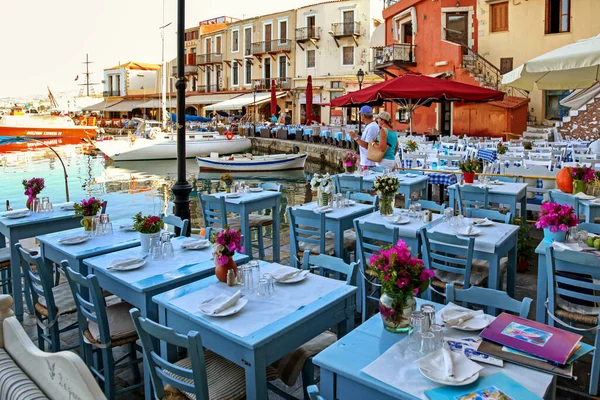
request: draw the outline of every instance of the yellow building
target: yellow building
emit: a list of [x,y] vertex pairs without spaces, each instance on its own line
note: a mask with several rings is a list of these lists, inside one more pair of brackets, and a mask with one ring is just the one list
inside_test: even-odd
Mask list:
[[[592,37],[600,33],[600,23],[598,19],[599,0],[486,0],[478,2],[477,14],[478,24],[478,53],[500,68],[505,73],[517,67],[526,61],[557,48],[581,39]],[[531,93],[530,114],[538,122],[548,119],[556,120],[560,118],[559,101],[569,92],[559,91],[542,91],[536,88]]]

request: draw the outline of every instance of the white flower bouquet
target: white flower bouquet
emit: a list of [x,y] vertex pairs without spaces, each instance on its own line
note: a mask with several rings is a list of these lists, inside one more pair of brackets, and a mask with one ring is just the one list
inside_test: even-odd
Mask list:
[[332,178],[329,173],[323,174],[315,174],[311,180],[311,186],[312,190],[317,190],[321,192],[329,194],[333,192],[333,187],[334,187]]
[[376,178],[373,184],[373,188],[378,192],[383,195],[392,195],[396,193],[399,187],[399,182],[398,178],[391,176],[383,175]]

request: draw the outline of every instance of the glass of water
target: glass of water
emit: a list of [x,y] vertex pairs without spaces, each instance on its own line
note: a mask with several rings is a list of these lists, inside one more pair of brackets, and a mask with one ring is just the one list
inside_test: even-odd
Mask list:
[[269,291],[270,295],[273,295],[275,291],[275,280],[272,274],[268,273],[264,273],[263,275],[263,279],[266,279],[269,284]]
[[150,254],[152,259],[154,260],[158,260],[162,258],[162,244],[160,238],[160,236],[154,236],[150,238]]
[[436,345],[435,334],[430,331],[428,331],[421,334],[421,338],[420,353],[425,356],[435,351],[436,349]]
[[270,295],[269,284],[268,280],[266,279],[260,279],[258,282],[257,296],[259,296],[266,297]]
[[433,323],[430,327],[430,331],[434,336],[434,344],[435,350],[441,349],[443,347],[444,343],[443,327],[439,325]]

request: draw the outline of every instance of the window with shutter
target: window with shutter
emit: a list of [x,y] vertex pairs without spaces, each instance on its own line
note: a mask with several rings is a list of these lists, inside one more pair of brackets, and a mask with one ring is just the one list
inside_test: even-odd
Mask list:
[[345,46],[343,47],[342,48],[342,65],[347,66],[355,65],[354,64],[354,46]]
[[490,20],[491,32],[499,32],[508,31],[508,2],[504,2],[490,5]]
[[315,68],[316,60],[316,51],[314,50],[308,50],[306,53],[306,68]]
[[511,57],[509,58],[501,58],[500,61],[500,73],[505,74],[513,70],[513,58]]

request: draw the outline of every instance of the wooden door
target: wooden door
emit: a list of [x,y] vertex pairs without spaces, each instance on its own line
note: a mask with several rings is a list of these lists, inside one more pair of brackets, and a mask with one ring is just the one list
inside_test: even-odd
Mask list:
[[351,35],[355,33],[354,30],[354,12],[355,11],[352,10],[348,11],[344,11],[343,14],[343,31],[344,35]]
[[308,38],[314,38],[315,36],[315,26],[316,20],[315,16],[308,16],[306,22],[307,20],[307,32]]
[[265,51],[270,52],[271,50],[272,30],[272,26],[273,25],[269,24],[264,26],[264,31]]

